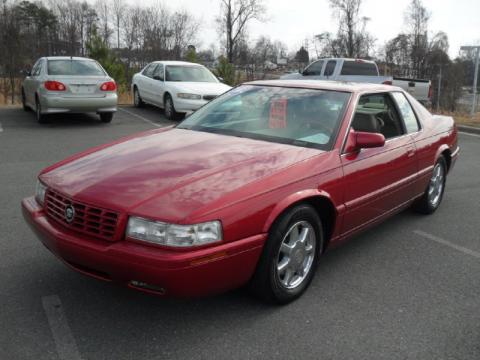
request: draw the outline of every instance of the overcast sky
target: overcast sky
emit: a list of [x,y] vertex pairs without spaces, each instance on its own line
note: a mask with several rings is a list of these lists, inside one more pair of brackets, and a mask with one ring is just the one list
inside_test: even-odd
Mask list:
[[[327,31],[335,32],[337,28],[335,20],[332,16],[327,0],[265,0],[269,20],[264,23],[252,22],[249,27],[251,40],[255,40],[259,36],[263,34],[282,41],[289,47],[289,51],[298,49],[305,38]],[[480,42],[480,0],[423,0],[424,4],[431,13],[430,32],[444,31],[448,34],[450,43],[450,56],[457,56],[461,45]],[[391,39],[404,29],[404,12],[411,0],[363,0],[362,15],[371,18],[368,29],[377,40],[376,46],[383,45],[385,41]],[[199,36],[203,47],[209,47],[210,43],[218,41],[218,35],[215,28],[214,18],[219,12],[219,0],[176,0],[162,2],[172,8],[182,8],[187,9],[196,15],[202,22],[202,26]],[[154,3],[155,0],[144,0],[144,3]]]

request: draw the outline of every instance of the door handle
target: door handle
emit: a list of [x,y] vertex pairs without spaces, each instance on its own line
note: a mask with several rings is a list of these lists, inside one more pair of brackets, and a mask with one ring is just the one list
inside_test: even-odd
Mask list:
[[415,148],[410,146],[407,149],[407,155],[408,157],[412,157],[415,156]]

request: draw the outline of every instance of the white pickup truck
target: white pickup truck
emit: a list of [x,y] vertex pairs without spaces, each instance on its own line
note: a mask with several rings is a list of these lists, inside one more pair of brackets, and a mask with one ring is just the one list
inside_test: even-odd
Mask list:
[[393,85],[403,88],[419,101],[425,104],[429,102],[431,97],[431,82],[427,80],[391,77],[392,76],[380,76],[376,63],[368,60],[340,58],[325,58],[316,61],[308,65],[302,72],[287,74],[281,77],[282,80],[295,79],[324,80],[355,82],[363,82]]

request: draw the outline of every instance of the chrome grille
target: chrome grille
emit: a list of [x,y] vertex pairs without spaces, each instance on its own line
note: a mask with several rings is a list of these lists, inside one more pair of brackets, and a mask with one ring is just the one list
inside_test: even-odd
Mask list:
[[[60,223],[64,226],[70,229],[102,239],[110,241],[114,241],[116,231],[118,222],[118,213],[108,210],[88,205],[72,200],[53,190],[48,189],[45,200],[45,207],[48,217]],[[69,205],[74,208],[75,214],[71,222],[67,222],[65,214],[66,209]]]

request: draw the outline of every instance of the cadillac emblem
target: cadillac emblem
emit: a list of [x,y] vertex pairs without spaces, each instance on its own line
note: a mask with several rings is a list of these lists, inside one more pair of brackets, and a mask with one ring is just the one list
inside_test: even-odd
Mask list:
[[71,205],[67,205],[65,209],[65,220],[69,223],[70,223],[74,220],[75,216],[75,210],[73,206]]

